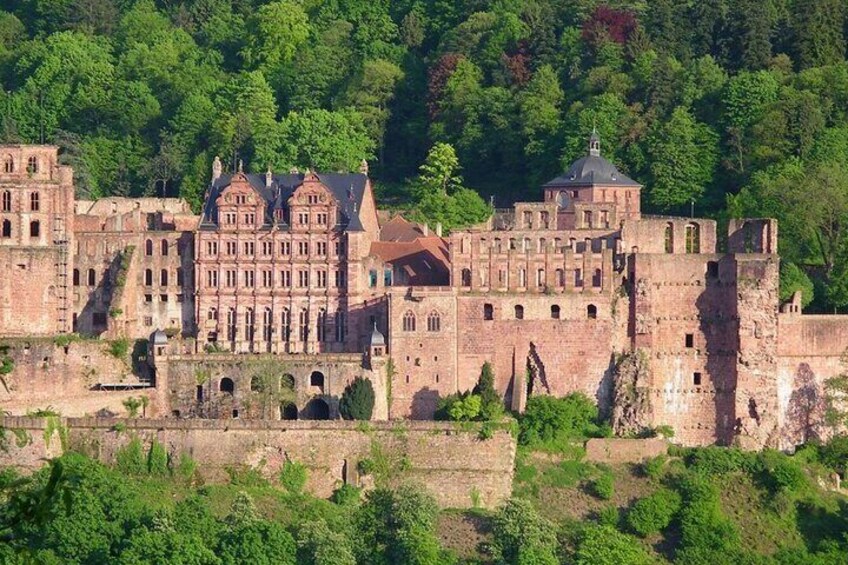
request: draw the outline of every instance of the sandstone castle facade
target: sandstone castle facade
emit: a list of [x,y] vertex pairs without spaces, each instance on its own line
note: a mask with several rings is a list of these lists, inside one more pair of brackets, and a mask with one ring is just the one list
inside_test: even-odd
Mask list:
[[[749,447],[788,447],[825,433],[824,380],[843,373],[842,356],[848,343],[847,317],[801,315],[799,295],[780,305],[778,287],[777,223],[771,219],[731,220],[723,237],[712,220],[642,215],[641,186],[601,156],[600,140],[593,134],[586,155],[542,188],[542,200],[496,211],[486,224],[444,234],[377,210],[365,161],[358,173],[225,173],[217,158],[200,216],[179,199],[107,198],[93,202],[74,200],[72,170],[59,164],[57,148],[49,146],[0,146],[0,337],[8,368],[0,407],[13,413],[52,404],[68,415],[118,413],[128,395],[145,395],[150,415],[175,418],[323,419],[336,417],[342,388],[358,375],[371,379],[378,393],[375,419],[431,418],[440,397],[473,388],[484,362],[493,363],[498,388],[511,408],[521,411],[530,395],[584,392],[612,415],[615,428],[623,433],[668,424],[681,444],[737,443]],[[104,344],[139,339],[131,366],[104,354]],[[294,388],[293,398],[269,393],[256,379],[272,375],[273,389]],[[102,339],[95,341],[56,338],[71,333]]]

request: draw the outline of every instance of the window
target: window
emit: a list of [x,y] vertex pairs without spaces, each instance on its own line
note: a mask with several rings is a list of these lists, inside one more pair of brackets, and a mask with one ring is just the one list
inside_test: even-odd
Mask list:
[[685,232],[686,242],[686,253],[700,253],[700,229],[698,224],[694,223],[691,223],[686,226]]
[[685,335],[685,347],[688,348],[693,348],[694,346],[694,334],[688,333],[686,334]]
[[601,287],[602,283],[602,273],[601,269],[595,269],[593,276],[592,283],[593,287]]
[[244,242],[244,254],[247,256],[253,256],[255,251],[255,242]]
[[237,332],[237,319],[235,310],[233,308],[229,308],[227,314],[227,340],[231,341],[235,340]]
[[390,268],[386,268],[385,270],[384,268],[383,278],[384,286],[388,287],[392,286],[393,276],[392,269]]
[[286,287],[287,288],[291,287],[291,271],[287,270],[283,270],[285,271],[281,271],[281,279],[280,283],[282,287]]
[[244,214],[244,221],[245,225],[251,225],[255,224],[255,214],[253,213],[247,213],[249,214]]
[[214,288],[218,287],[218,272],[214,270],[208,270],[207,273],[207,287]]
[[7,190],[2,193],[2,212],[11,212],[12,208],[12,199],[10,191]]
[[322,225],[326,225],[328,222],[328,214],[324,213],[320,213],[316,214],[317,224]]
[[272,255],[273,251],[273,243],[268,241],[263,241],[261,247],[263,256],[267,256]]
[[290,312],[287,308],[283,308],[281,316],[281,339],[284,341],[288,341],[290,336],[290,329],[291,319]]
[[537,270],[537,286],[540,287],[544,287],[546,286],[546,282],[545,271],[542,267]]
[[338,270],[334,270],[334,281],[335,287],[340,288],[344,288],[344,271]]
[[583,227],[586,228],[591,228],[593,227],[592,222],[592,212],[590,211],[584,211],[583,214]]
[[40,198],[38,192],[32,192],[30,195],[30,211],[39,211],[40,207]]
[[434,311],[429,314],[427,318],[427,327],[428,331],[433,332],[440,332],[440,317],[439,313]]
[[565,282],[563,269],[556,269],[555,274],[555,283],[557,287],[563,287]]
[[177,277],[176,284],[181,287],[184,285],[184,280],[183,269],[181,268],[177,268],[176,273],[177,273]]
[[527,284],[527,274],[525,268],[519,268],[518,273],[518,286],[521,288],[525,288]]
[[310,386],[323,388],[325,379],[323,373],[317,371],[313,371],[310,376]]
[[237,243],[235,242],[230,241],[226,242],[226,254],[230,256],[236,255],[237,251]]
[[217,309],[213,307],[208,310],[207,316],[207,320],[212,321],[217,321],[218,318]]
[[160,301],[163,302],[168,302],[168,294],[160,294]]
[[291,251],[291,246],[290,242],[287,241],[281,242],[280,254],[285,256],[290,255]]
[[552,305],[551,308],[551,318],[554,319],[560,319],[561,315],[560,305]]
[[316,272],[317,284],[317,288],[327,288],[327,272],[323,270],[319,270]]
[[307,197],[307,202],[310,204],[317,204],[318,202],[318,195],[316,194],[309,194]]
[[255,273],[252,269],[244,272],[244,284],[246,288],[253,288],[255,285]]
[[4,172],[6,173],[10,173],[14,172],[14,161],[11,155],[7,155],[4,160]]
[[373,288],[377,286],[377,272],[374,268],[369,271],[369,287]]
[[309,315],[307,309],[301,309],[299,316],[299,338],[301,341],[305,341],[308,339],[309,321]]
[[232,288],[236,286],[237,279],[235,270],[225,270],[225,281],[227,287]]
[[326,256],[327,254],[327,242],[317,242],[316,245],[316,254],[319,256]]
[[308,225],[309,221],[309,214],[305,213],[300,213],[298,217],[299,223],[301,225]]
[[153,295],[151,294],[145,294],[144,297],[145,303],[152,303],[153,299]]
[[485,303],[483,308],[483,312],[484,320],[493,320],[493,305],[489,303]]
[[263,288],[270,288],[273,283],[273,278],[271,270],[262,270],[262,284]]
[[702,382],[702,376],[701,372],[694,372],[693,375],[693,382],[694,386],[700,386]]
[[718,262],[714,261],[709,261],[707,264],[707,278],[717,278],[719,273],[718,266],[719,268]]
[[540,212],[540,219],[543,229],[549,229],[550,227],[549,213],[547,211],[544,211]]
[[10,238],[12,235],[12,225],[10,220],[4,219],[2,223],[2,238]]
[[514,313],[515,319],[522,320],[524,319],[524,309],[522,305],[516,305],[514,308]]
[[404,331],[410,332],[415,331],[416,321],[415,316],[412,311],[407,311],[404,315],[402,325]]
[[161,255],[163,256],[167,256],[169,251],[168,241],[164,238],[161,242]]
[[218,243],[216,242],[207,242],[207,254],[211,256],[213,256],[217,255],[218,251]]
[[230,395],[234,394],[234,383],[232,379],[224,377],[226,378],[221,379],[219,386],[219,391],[223,393],[230,394]]
[[665,253],[673,253],[674,244],[673,227],[673,223],[668,223],[665,228],[664,235],[664,247]]
[[335,312],[335,337],[337,342],[343,342],[345,338],[345,322],[344,313],[340,310]]
[[95,286],[96,282],[96,274],[94,269],[89,269],[88,272],[88,277],[87,283],[88,281],[88,286]]
[[160,273],[160,285],[163,286],[168,286],[168,280],[169,276],[168,271],[167,269],[162,269]]
[[31,221],[30,224],[30,237],[40,237],[40,222],[38,221]]
[[153,254],[153,243],[151,239],[147,239],[145,243],[145,255],[148,256],[152,256]]
[[153,326],[152,325],[152,317],[148,316],[145,316],[143,320],[144,324],[144,326],[149,327]]
[[318,342],[323,342],[327,341],[327,330],[326,332],[327,320],[326,311],[323,309],[319,309],[316,321],[316,333]]
[[583,286],[583,282],[582,271],[581,269],[575,269],[574,273],[575,275],[575,287],[581,287]]
[[298,254],[301,255],[308,255],[309,251],[309,244],[308,242],[300,241],[302,242],[298,242]]
[[472,277],[471,270],[467,268],[463,268],[461,271],[461,285],[464,287],[471,287],[471,278]]
[[299,270],[298,273],[298,288],[309,288],[309,271],[305,270]]
[[73,286],[79,286],[80,284],[80,273],[78,269],[74,269],[73,272]]
[[253,308],[248,308],[245,313],[245,339],[252,342],[254,338],[255,328],[255,316]]
[[236,195],[235,198],[235,203],[241,205],[245,204],[246,202],[246,195]]
[[33,156],[29,156],[27,163],[27,172],[32,173],[37,173],[39,168],[38,163],[37,157]]
[[595,305],[591,304],[587,306],[587,318],[590,319],[596,319],[597,317],[597,308]]

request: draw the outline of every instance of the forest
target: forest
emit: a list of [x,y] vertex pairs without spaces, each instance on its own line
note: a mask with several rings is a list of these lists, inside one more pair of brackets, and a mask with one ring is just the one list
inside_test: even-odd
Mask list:
[[242,160],[248,170],[356,170],[365,157],[383,204],[409,209],[419,219],[456,227],[476,221],[494,207],[539,198],[539,186],[585,152],[587,136],[596,127],[602,138],[602,152],[624,172],[644,184],[643,208],[650,213],[727,217],[775,217],[780,221],[783,297],[800,288],[809,311],[832,312],[848,309],[848,103],[848,9],[844,0],[325,0],[19,0],[0,12],[0,142],[56,143],[75,170],[79,198],[119,195],[181,196],[198,208],[208,182],[212,159],[218,154],[231,170]]

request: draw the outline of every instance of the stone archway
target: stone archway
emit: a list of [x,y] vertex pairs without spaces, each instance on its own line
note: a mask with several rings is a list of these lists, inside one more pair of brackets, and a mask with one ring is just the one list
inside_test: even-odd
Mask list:
[[326,400],[319,398],[314,398],[304,407],[304,418],[312,420],[329,420],[330,416],[330,407]]
[[285,404],[281,405],[280,410],[281,420],[298,420],[298,409],[295,403],[290,403]]

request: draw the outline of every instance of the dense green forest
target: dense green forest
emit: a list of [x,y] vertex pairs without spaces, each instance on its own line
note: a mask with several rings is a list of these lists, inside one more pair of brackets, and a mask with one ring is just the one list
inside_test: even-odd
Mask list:
[[[288,462],[271,478],[262,467],[231,467],[226,484],[203,483],[202,465],[155,442],[146,447],[134,437],[118,453],[111,468],[71,451],[28,478],[7,469],[0,469],[0,563],[11,565],[106,564],[243,565],[660,565],[668,563],[698,565],[848,565],[848,504],[844,495],[833,491],[833,472],[846,473],[848,442],[845,436],[800,448],[793,457],[771,450],[755,453],[720,447],[682,449],[671,445],[668,452],[639,464],[609,466],[584,460],[585,437],[605,434],[597,409],[587,397],[575,393],[564,398],[533,396],[515,428],[519,444],[512,498],[492,509],[480,508],[480,492],[469,491],[470,510],[442,510],[400,465],[386,464],[397,455],[378,447],[355,465],[362,476],[372,478],[375,488],[364,492],[350,485],[340,485],[329,500],[318,499],[305,492],[310,470],[297,462]],[[27,431],[0,428],[0,450],[28,442]],[[404,434],[401,422],[395,433]]]
[[[645,209],[658,213],[695,213],[722,219],[729,215],[772,216],[781,220],[784,294],[802,287],[813,310],[830,311],[848,306],[848,67],[845,59],[848,13],[844,0],[292,0],[265,2],[258,0],[20,0],[0,14],[0,135],[3,141],[48,142],[62,145],[65,160],[76,168],[79,196],[162,194],[183,197],[198,206],[216,154],[233,168],[239,159],[252,171],[315,167],[321,170],[354,169],[366,158],[385,202],[419,206],[419,216],[456,225],[477,219],[492,196],[496,206],[538,197],[538,186],[583,153],[592,126],[601,133],[604,154],[645,186]],[[432,148],[440,181],[420,182],[419,169]]]

